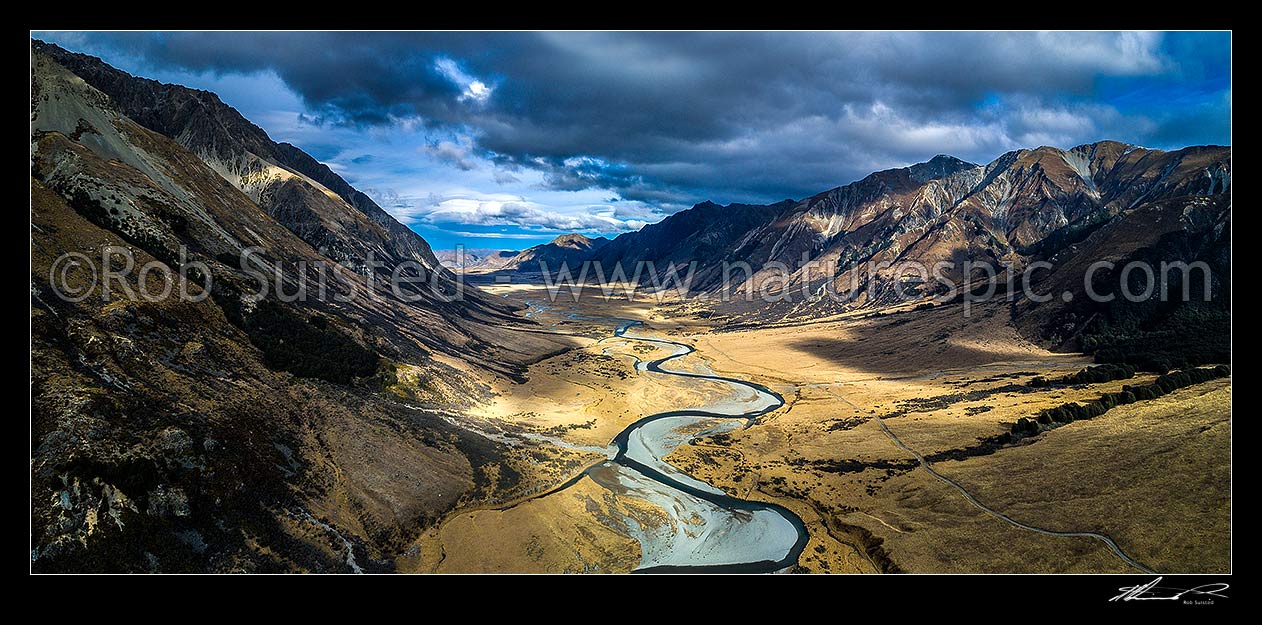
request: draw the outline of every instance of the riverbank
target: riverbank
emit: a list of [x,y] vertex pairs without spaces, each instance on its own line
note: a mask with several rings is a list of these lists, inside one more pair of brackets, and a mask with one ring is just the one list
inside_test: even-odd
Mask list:
[[[684,484],[711,485],[732,499],[775,503],[802,520],[810,536],[792,570],[819,572],[1127,572],[1133,569],[1097,540],[1041,535],[1009,525],[979,510],[957,491],[925,471],[879,427],[877,415],[897,438],[922,455],[944,458],[1008,429],[1019,418],[1046,408],[1120,391],[1123,381],[1045,388],[1029,384],[1034,377],[1064,377],[1088,364],[1078,355],[1052,354],[1019,338],[1000,311],[982,310],[966,321],[947,310],[842,318],[826,322],[725,332],[673,308],[669,319],[649,301],[538,305],[532,314],[553,331],[582,335],[591,343],[532,365],[527,383],[495,389],[496,400],[470,417],[557,436],[568,444],[604,447],[643,415],[691,406],[734,408],[740,394],[731,383],[648,372],[647,362],[675,355],[666,365],[673,371],[725,376],[755,383],[784,398],[785,406],[758,417],[755,426],[722,431],[701,420],[653,434],[652,440],[705,434],[688,445],[669,440],[652,454],[660,471]],[[1121,549],[1158,571],[1217,571],[1229,566],[1229,484],[1178,484],[1177,475],[1218,475],[1228,467],[1230,379],[1213,386],[1184,389],[1201,398],[1196,411],[1171,412],[1174,395],[1158,403],[1141,402],[1086,422],[1070,424],[989,456],[935,462],[934,467],[998,512],[1054,530],[1096,532],[1116,538]],[[715,520],[704,514],[679,514],[691,505],[659,494],[634,493],[626,477],[599,470],[561,491],[505,509],[460,513],[426,534],[400,569],[427,571],[573,571],[626,572],[649,563],[668,566],[677,547],[657,548],[675,528],[701,530]],[[644,337],[670,340],[661,344],[608,335],[613,317],[650,323]],[[1148,457],[1151,476],[1134,475],[1106,461]],[[1124,450],[1107,458],[1078,451],[1094,446]],[[512,297],[538,301],[538,294],[516,286]],[[1177,517],[1160,513],[1162,504],[1187,512]],[[1037,466],[1049,476],[1075,475],[1067,481],[1037,475]],[[1124,383],[1147,383],[1153,376],[1140,375]],[[678,354],[681,345],[696,347],[697,353]],[[1152,418],[1170,427],[1154,429]]]

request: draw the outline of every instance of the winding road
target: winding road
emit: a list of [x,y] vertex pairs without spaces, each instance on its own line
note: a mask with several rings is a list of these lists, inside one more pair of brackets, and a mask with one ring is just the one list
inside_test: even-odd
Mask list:
[[938,472],[917,452],[906,445],[888,428],[883,419],[873,415],[880,427],[893,443],[904,451],[914,456],[921,468],[940,481],[958,491],[970,504],[993,517],[1017,528],[1049,536],[1080,538],[1089,538],[1102,542],[1120,559],[1129,565],[1145,573],[1155,574],[1155,572],[1127,555],[1109,536],[1100,533],[1080,531],[1063,531],[1051,530],[1030,525],[1016,520],[983,504],[962,486]]
[[[888,427],[883,418],[871,411],[864,411],[875,420],[883,432],[897,447],[914,457],[919,467],[941,482],[957,491],[970,504],[985,513],[1016,528],[1050,536],[1076,538],[1088,538],[1102,542],[1123,562],[1145,573],[1156,574],[1153,570],[1140,563],[1125,553],[1111,537],[1096,532],[1051,530],[1021,522],[980,502],[977,498],[960,484],[939,472],[918,452],[907,445]],[[829,390],[828,392],[857,410],[863,410],[849,400]]]

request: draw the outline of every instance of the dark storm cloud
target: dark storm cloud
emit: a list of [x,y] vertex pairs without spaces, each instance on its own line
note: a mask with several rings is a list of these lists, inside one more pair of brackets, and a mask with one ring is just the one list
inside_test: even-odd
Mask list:
[[275,71],[325,123],[378,126],[417,121],[460,138],[431,145],[431,154],[464,170],[475,167],[475,159],[488,159],[504,170],[537,169],[552,189],[615,189],[621,197],[672,208],[706,198],[730,201],[767,201],[804,196],[857,178],[875,169],[911,163],[944,151],[983,162],[1006,150],[1036,143],[1068,144],[1106,138],[1138,141],[1159,127],[1166,137],[1190,135],[1127,115],[1090,97],[1099,77],[1155,75],[1177,71],[1177,62],[1161,52],[1161,35],[1134,33],[777,33],[422,33],[400,34],[310,33],[244,34],[240,33],[102,34],[87,35],[92,43],[139,55],[154,65],[210,72]]

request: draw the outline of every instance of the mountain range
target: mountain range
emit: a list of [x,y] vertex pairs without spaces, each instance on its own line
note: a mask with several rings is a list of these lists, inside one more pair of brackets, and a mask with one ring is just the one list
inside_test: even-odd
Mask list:
[[492,271],[500,268],[520,252],[513,250],[474,249],[465,248],[460,250],[436,250],[435,254],[442,265],[454,271],[460,270],[469,271]]
[[[850,270],[864,263],[917,261],[930,265],[938,261],[963,259],[1022,262],[1037,256],[1050,256],[1073,238],[1085,238],[1090,230],[1125,221],[1131,213],[1175,198],[1210,197],[1230,198],[1230,147],[1202,146],[1167,152],[1104,140],[1067,149],[1044,147],[1011,151],[983,166],[941,154],[922,164],[876,172],[858,181],[800,200],[761,206],[735,204],[723,207],[707,201],[635,232],[620,235],[592,258],[629,267],[640,260],[654,260],[660,272],[693,260],[700,263],[692,287],[702,292],[719,286],[717,267],[724,261],[749,262],[756,274],[728,285],[732,289],[758,287],[764,266],[779,265],[791,268],[786,288],[807,282],[812,292],[827,282],[841,294],[849,290]],[[836,263],[837,271],[828,275],[797,270],[805,261]]]
[[[528,365],[576,345],[574,337],[549,332],[519,314],[520,306],[457,281],[448,252],[437,257],[426,241],[301,148],[274,140],[212,93],[132,76],[94,58],[33,40],[31,98],[32,568],[43,571],[389,571],[391,558],[454,508],[518,496],[514,457],[507,446],[463,428],[450,415],[491,395],[491,381],[522,381]],[[696,264],[691,289],[712,304],[714,324],[789,323],[860,309],[879,314],[909,282],[895,269],[901,261],[957,263],[951,278],[968,288],[993,279],[959,273],[963,260],[1049,266],[1034,275],[1036,291],[1077,295],[1043,302],[1016,297],[1002,308],[1024,335],[1053,347],[1158,369],[1230,359],[1231,148],[1216,145],[1163,151],[1104,140],[1067,149],[1044,147],[1011,151],[984,165],[944,155],[907,167],[885,170],[807,198],[763,205],[702,203],[612,240],[573,234],[515,253],[466,250],[466,270],[525,274],[591,260],[630,276],[650,260],[658,276]],[[128,250],[139,264],[200,264],[180,285],[202,299],[60,298],[50,283],[67,251],[112,265],[111,250]],[[1090,262],[1171,259],[1207,262],[1212,276],[1187,280],[1194,293],[1208,280],[1209,302],[1095,302],[1081,295]],[[724,302],[717,295],[791,290],[848,292],[859,286],[849,301]],[[333,291],[361,297],[296,299],[283,296],[316,282],[321,262],[341,267]],[[239,263],[248,249],[270,292],[258,297],[258,278]],[[69,272],[69,287],[99,288],[94,276]],[[725,283],[724,264],[746,263],[751,271]],[[418,279],[398,290],[388,287],[392,275]],[[1123,279],[1116,269],[1095,274],[1102,281]],[[806,260],[825,264],[829,271],[801,267]],[[922,299],[959,295],[926,290]],[[141,289],[134,273],[120,286]]]
[[[1063,149],[1048,146],[1011,151],[982,166],[943,154],[912,166],[881,171],[799,201],[788,200],[767,205],[701,203],[634,232],[622,234],[590,254],[608,276],[615,267],[647,284],[671,271],[683,277],[693,263],[691,290],[701,296],[725,295],[714,306],[733,322],[820,318],[853,308],[873,308],[897,303],[906,294],[926,299],[961,295],[938,290],[920,293],[923,275],[906,273],[905,262],[932,269],[937,263],[952,263],[942,274],[959,286],[1003,278],[963,274],[964,262],[985,263],[999,271],[1007,264],[1018,274],[1036,262],[1051,262],[1051,270],[1030,273],[1035,293],[1072,293],[1073,304],[1057,298],[1045,303],[1019,297],[1013,304],[1013,320],[1029,337],[1060,349],[1084,349],[1083,339],[1099,334],[1125,338],[1168,335],[1188,309],[1171,303],[1166,306],[1092,305],[1081,282],[1089,263],[1102,260],[1119,264],[1174,246],[1183,262],[1207,261],[1213,269],[1212,301],[1192,306],[1212,309],[1215,331],[1229,321],[1230,265],[1231,148],[1201,145],[1168,152],[1108,140]],[[826,290],[840,298],[745,298],[740,295],[794,293],[820,294]],[[1212,338],[1213,347],[1196,346],[1222,356],[1226,347],[1221,338]],[[1096,279],[1112,279],[1116,292],[1119,275],[1115,270],[1097,272]],[[1108,340],[1102,345],[1087,341],[1086,346],[1108,350]],[[1136,309],[1146,309],[1142,320],[1133,319]],[[1188,346],[1186,337],[1169,345]],[[731,269],[739,262],[750,270]]]
[[558,236],[547,243],[534,246],[521,251],[501,250],[445,250],[437,254],[443,265],[453,270],[460,270],[472,273],[506,272],[517,273],[538,273],[547,268],[550,272],[566,264],[576,269],[609,241],[604,237],[590,238],[577,232]]

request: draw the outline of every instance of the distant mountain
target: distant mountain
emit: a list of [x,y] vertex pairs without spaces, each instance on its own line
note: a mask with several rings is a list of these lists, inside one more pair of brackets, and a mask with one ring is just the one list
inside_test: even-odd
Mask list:
[[907,168],[907,173],[912,180],[921,183],[925,183],[950,176],[959,172],[976,168],[976,164],[965,161],[949,155],[939,154],[928,161],[915,164]]
[[[819,223],[814,217],[804,221],[796,216],[802,207],[830,200],[839,208],[875,201],[891,188],[908,188],[978,167],[954,157],[939,155],[927,162],[900,169],[876,173],[861,181],[800,202],[788,200],[768,205],[734,204],[723,206],[707,201],[632,233],[620,235],[596,257],[605,267],[621,266],[626,275],[632,276],[638,265],[643,279],[647,279],[647,261],[652,261],[654,272],[659,278],[673,267],[680,276],[691,262],[697,264],[690,287],[701,292],[718,288],[727,280],[737,279],[739,286],[748,274],[735,266],[744,262],[755,272],[773,262],[785,262],[790,268],[815,257],[837,224]],[[732,268],[726,276],[722,273],[725,261]]]
[[434,252],[442,265],[454,271],[462,268],[466,271],[493,271],[501,268],[520,252],[511,250],[471,249],[464,249],[462,254],[454,250],[442,250]]
[[548,243],[532,247],[517,253],[502,263],[496,270],[526,273],[538,273],[545,266],[551,273],[566,264],[577,274],[582,264],[610,242],[603,236],[594,239],[575,233],[558,236]]
[[698,273],[692,284],[693,289],[703,290],[722,279],[718,267],[723,260],[742,260],[743,250],[751,244],[749,236],[753,231],[765,225],[794,204],[791,199],[769,205],[732,204],[723,206],[707,201],[670,216],[660,222],[647,225],[638,231],[620,235],[593,255],[593,260],[600,261],[606,276],[619,269],[632,279],[639,267],[642,281],[649,281],[648,261],[653,263],[652,271],[660,277],[673,267],[686,268],[690,262],[698,261]]

